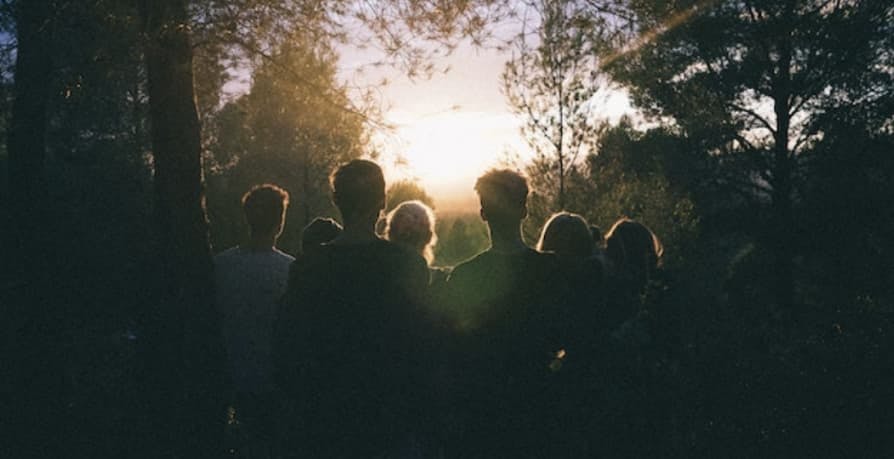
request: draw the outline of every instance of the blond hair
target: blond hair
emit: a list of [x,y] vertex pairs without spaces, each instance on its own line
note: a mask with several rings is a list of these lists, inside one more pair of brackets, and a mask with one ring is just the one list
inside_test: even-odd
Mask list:
[[437,241],[437,237],[435,233],[435,218],[433,210],[422,202],[417,200],[402,202],[386,216],[386,223],[385,236],[390,241],[409,248],[423,256],[430,264],[433,260],[433,247]]

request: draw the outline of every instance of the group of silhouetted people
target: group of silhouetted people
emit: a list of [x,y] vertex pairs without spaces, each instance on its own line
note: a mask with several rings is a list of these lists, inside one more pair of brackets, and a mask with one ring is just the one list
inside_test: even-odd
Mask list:
[[434,213],[420,201],[405,201],[386,215],[383,236],[375,231],[385,204],[386,184],[381,169],[373,161],[355,160],[339,167],[331,176],[332,197],[344,224],[320,217],[305,227],[302,240],[303,253],[296,259],[275,248],[288,205],[288,193],[273,185],[257,186],[244,195],[243,206],[251,237],[247,243],[223,252],[215,258],[217,296],[234,390],[235,422],[243,423],[259,446],[242,454],[264,457],[577,457],[599,455],[598,442],[610,441],[603,423],[592,421],[603,400],[598,385],[605,382],[607,344],[637,316],[638,301],[657,271],[663,247],[646,226],[626,218],[616,222],[603,239],[602,232],[579,215],[563,212],[552,216],[545,225],[536,249],[524,244],[520,225],[527,215],[528,184],[523,176],[511,170],[491,170],[474,184],[480,200],[480,214],[490,230],[491,247],[451,270],[431,266],[436,239]]

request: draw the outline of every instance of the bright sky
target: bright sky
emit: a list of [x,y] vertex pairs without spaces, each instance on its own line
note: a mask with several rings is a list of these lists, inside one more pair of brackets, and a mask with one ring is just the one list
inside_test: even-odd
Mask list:
[[490,110],[479,110],[459,109],[436,114],[421,114],[402,109],[394,109],[388,112],[388,119],[398,127],[393,135],[384,136],[386,150],[384,159],[391,177],[417,179],[443,205],[474,203],[473,185],[475,178],[488,168],[499,165],[511,152],[528,156],[528,148],[518,133],[518,120],[510,114],[500,111],[495,107]]
[[[386,76],[390,82],[382,91],[382,99],[388,109],[385,114],[386,120],[396,127],[394,132],[378,134],[377,139],[382,145],[383,153],[382,162],[389,180],[409,178],[418,180],[433,197],[441,210],[475,205],[474,179],[488,168],[500,165],[509,157],[529,158],[532,153],[520,134],[521,119],[512,113],[501,90],[500,77],[509,55],[492,49],[480,49],[461,44],[452,55],[434,62],[437,68],[450,67],[448,72],[435,74],[432,78],[411,80],[394,69],[385,69],[363,75],[361,81],[375,82]],[[623,93],[611,92],[604,100],[605,116],[614,121],[623,114],[632,112],[627,97]],[[343,68],[350,68],[364,61],[364,55],[346,49],[342,54]]]
[[[478,49],[467,45],[458,47],[452,55],[435,61],[436,68],[451,68],[447,73],[438,72],[429,79],[410,79],[395,69],[383,69],[364,74],[357,83],[373,83],[386,76],[390,83],[382,89],[381,99],[386,107],[385,119],[396,128],[390,132],[380,132],[375,136],[383,151],[382,161],[390,181],[405,178],[418,180],[435,199],[440,209],[470,206],[474,204],[473,180],[483,171],[498,164],[510,153],[529,156],[529,149],[519,134],[520,120],[512,115],[500,90],[500,75],[507,57],[491,49]],[[343,68],[349,68],[370,58],[346,49],[342,54]]]

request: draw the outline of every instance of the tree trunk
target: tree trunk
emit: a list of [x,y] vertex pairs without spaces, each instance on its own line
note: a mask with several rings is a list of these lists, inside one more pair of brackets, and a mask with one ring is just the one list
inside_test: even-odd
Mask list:
[[565,172],[564,153],[561,147],[559,147],[558,156],[559,182],[558,207],[557,211],[561,211],[565,210]]
[[50,91],[51,55],[50,34],[51,2],[40,0],[16,3],[17,45],[14,88],[15,94],[7,142],[9,157],[9,206],[11,221],[14,228],[10,231],[12,255],[16,261],[18,280],[33,279],[40,274],[41,258],[27,255],[35,250],[40,250],[39,236],[43,231],[44,199],[46,195],[45,171],[47,108]]
[[559,131],[558,136],[557,151],[559,175],[558,211],[565,211],[565,166],[564,137],[565,134],[564,103],[563,83],[559,83],[558,90],[559,124],[558,127]]
[[51,226],[48,210],[45,170],[47,113],[52,74],[51,52],[53,6],[50,0],[31,0],[14,3],[17,39],[14,98],[7,140],[8,160],[8,201],[9,207],[8,250],[0,256],[9,271],[0,294],[0,303],[4,303],[3,321],[16,335],[4,364],[10,367],[14,396],[9,398],[11,405],[3,410],[7,413],[15,413],[12,421],[16,428],[7,438],[14,457],[54,457],[62,454],[60,440],[65,416],[66,392],[64,359],[62,351],[65,325],[64,300],[55,297],[50,287],[64,279],[54,279],[54,258],[48,231]]
[[777,74],[774,98],[774,110],[776,117],[776,131],[774,141],[773,182],[772,207],[774,223],[771,228],[773,232],[770,236],[775,254],[775,293],[779,306],[790,313],[794,312],[794,291],[793,264],[794,248],[792,204],[792,160],[789,148],[790,111],[790,66],[791,54],[789,43],[785,41],[781,44],[780,60]]
[[190,445],[187,454],[212,455],[214,418],[222,412],[218,399],[221,375],[222,357],[217,315],[213,305],[213,271],[205,206],[200,125],[193,84],[192,62],[193,58],[185,0],[141,0],[140,9],[147,38],[145,56],[147,69],[152,148],[154,160],[155,221],[158,239],[161,268],[160,278],[163,297],[157,311],[150,312],[147,322],[148,371],[158,379],[159,397],[156,416],[174,431],[159,433],[172,434],[180,441],[179,446]]

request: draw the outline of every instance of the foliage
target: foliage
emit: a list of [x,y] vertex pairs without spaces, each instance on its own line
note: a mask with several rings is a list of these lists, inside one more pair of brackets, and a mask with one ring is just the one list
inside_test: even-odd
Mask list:
[[[703,212],[699,209],[693,196],[699,190],[691,184],[700,179],[697,171],[685,168],[688,153],[687,145],[668,131],[658,128],[643,132],[636,130],[628,118],[623,118],[618,125],[604,128],[594,145],[597,152],[587,156],[585,164],[568,177],[567,209],[582,215],[605,232],[620,218],[625,217],[641,221],[657,233],[667,249],[667,261],[675,265],[697,239]],[[529,201],[529,217],[524,224],[524,235],[530,243],[537,241],[540,229],[552,213],[546,189],[552,185],[544,172],[550,164],[536,159],[527,165],[529,178],[533,191]]]
[[666,164],[675,164],[683,147],[673,136],[657,128],[643,133],[634,130],[628,122],[622,120],[619,125],[607,130],[598,142],[598,154],[587,157],[588,175],[577,195],[590,201],[581,203],[579,208],[590,221],[597,224],[606,232],[617,218],[626,217],[640,221],[648,226],[659,235],[667,250],[666,262],[674,263],[680,260],[691,247],[697,237],[700,217],[690,193],[683,187],[668,172]]
[[807,272],[805,294],[813,301],[830,301],[846,305],[855,298],[872,299],[889,304],[894,300],[890,286],[894,272],[894,239],[890,235],[890,229],[894,227],[894,209],[887,203],[894,202],[894,158],[890,155],[894,148],[894,135],[867,135],[864,126],[855,127],[839,124],[827,137],[809,164],[810,179],[803,193],[803,205],[799,210],[797,231],[803,236],[799,242],[804,268]]
[[577,3],[555,0],[544,0],[531,3],[537,22],[535,44],[529,43],[528,31],[524,29],[513,41],[515,48],[512,58],[507,62],[502,77],[503,90],[512,109],[524,119],[522,134],[535,153],[537,175],[543,182],[540,190],[552,210],[563,210],[566,204],[566,177],[574,173],[579,158],[589,153],[599,124],[596,120],[595,99],[599,89],[594,69],[596,60],[588,45],[588,37],[595,25],[579,9]]
[[408,180],[401,180],[391,184],[388,188],[387,193],[385,212],[389,212],[403,202],[413,200],[418,200],[429,206],[430,208],[435,209],[435,200],[425,190],[421,185],[414,181]]
[[[727,454],[734,449],[745,455],[794,455],[788,445],[799,444],[815,455],[881,454],[893,445],[872,440],[881,431],[878,402],[886,396],[892,368],[881,356],[880,349],[891,349],[892,303],[890,288],[894,247],[888,234],[894,226],[889,203],[894,178],[890,157],[892,136],[891,7],[877,2],[718,2],[608,1],[587,3],[588,13],[609,30],[598,33],[593,49],[610,79],[628,90],[649,124],[634,127],[629,119],[599,132],[585,168],[569,176],[567,207],[605,228],[623,214],[650,225],[665,243],[665,278],[644,297],[641,313],[623,327],[643,332],[636,342],[606,342],[600,350],[614,358],[595,386],[605,387],[593,421],[601,435],[616,440],[596,447],[605,456],[675,456]],[[550,163],[536,160],[527,165],[534,189],[526,235],[531,241],[550,210],[541,181]],[[800,313],[779,306],[780,259],[786,259]]]
[[[612,78],[631,90],[636,104],[655,116],[666,116],[686,133],[710,141],[705,147],[721,149],[718,153],[747,154],[755,157],[751,166],[754,171],[776,167],[765,155],[775,150],[783,134],[792,141],[778,146],[793,156],[813,147],[832,120],[879,108],[892,89],[891,53],[884,49],[891,37],[890,7],[873,2],[817,2],[808,0],[787,2],[757,1],[744,4],[730,1],[704,3],[622,2],[632,19],[615,21],[631,28],[612,49],[604,51],[603,67]],[[789,130],[779,129],[789,121]],[[774,179],[767,177],[770,187]]]
[[890,20],[894,7],[883,2],[824,2],[808,0],[783,2],[767,1],[667,2],[593,2],[589,11],[614,27],[599,46],[604,71],[629,90],[636,105],[657,120],[675,127],[705,154],[713,156],[718,164],[712,179],[735,191],[756,206],[766,208],[757,237],[775,256],[777,302],[790,306],[795,301],[793,271],[796,241],[790,230],[813,152],[821,151],[832,125],[861,119],[876,133],[892,120],[890,100],[894,86],[891,46],[892,28]]
[[[215,43],[224,47],[229,58],[237,63],[250,66],[261,60],[267,60],[273,52],[300,32],[319,42],[349,44],[364,49],[378,49],[377,58],[369,65],[376,66],[387,65],[397,67],[414,77],[428,75],[435,69],[429,59],[438,54],[451,51],[459,38],[467,38],[480,46],[490,37],[491,25],[510,15],[512,8],[504,2],[493,0],[477,0],[437,3],[412,0],[390,0],[373,3],[353,0],[285,1],[257,0],[233,0],[226,2],[203,0],[190,1],[194,33],[202,38],[201,43]],[[333,100],[344,104],[345,100]]]
[[489,238],[487,227],[477,213],[456,213],[456,214],[437,215],[436,230],[438,237],[438,243],[435,247],[435,265],[451,267],[469,259],[488,248]]
[[[267,182],[275,183],[290,192],[290,208],[285,231],[281,239],[281,247],[296,254],[300,246],[300,229],[313,218],[320,215],[335,215],[335,210],[330,200],[328,178],[335,166],[365,153],[366,129],[363,118],[346,107],[333,105],[327,101],[345,97],[345,89],[336,80],[336,53],[324,43],[313,43],[308,36],[301,45],[295,39],[276,53],[273,60],[265,63],[256,69],[249,93],[224,106],[215,118],[209,148],[208,175],[215,247],[219,250],[239,243],[247,234],[241,215],[240,198],[251,186]],[[311,82],[312,86],[295,82],[291,75],[298,70]]]

